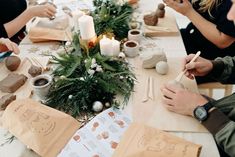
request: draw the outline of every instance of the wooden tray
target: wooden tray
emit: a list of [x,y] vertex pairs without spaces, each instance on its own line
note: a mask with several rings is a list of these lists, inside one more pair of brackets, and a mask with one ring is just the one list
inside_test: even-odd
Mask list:
[[173,14],[169,13],[166,9],[166,13],[164,18],[159,18],[158,21],[159,19],[157,26],[149,26],[144,24],[144,21],[143,24],[143,31],[145,35],[146,36],[150,37],[163,36],[176,36],[180,35],[180,33],[177,25],[176,20]]

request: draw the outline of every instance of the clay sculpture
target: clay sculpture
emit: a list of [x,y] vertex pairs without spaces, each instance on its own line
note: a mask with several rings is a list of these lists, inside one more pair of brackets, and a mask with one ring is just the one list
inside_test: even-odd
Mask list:
[[156,14],[159,18],[163,18],[165,15],[165,5],[163,3],[159,3],[158,6],[158,10],[157,8]]
[[142,62],[143,60],[142,67],[147,69],[150,68],[154,68],[159,61],[163,61],[167,62],[167,59],[165,53],[162,51],[159,51],[155,52],[142,55],[141,56]]
[[158,22],[158,17],[155,11],[154,13],[148,14],[144,16],[144,23],[147,25],[152,26],[156,26]]

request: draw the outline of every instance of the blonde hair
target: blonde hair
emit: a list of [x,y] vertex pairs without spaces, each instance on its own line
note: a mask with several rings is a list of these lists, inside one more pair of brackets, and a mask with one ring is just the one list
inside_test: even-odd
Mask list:
[[[213,17],[211,13],[212,9],[215,7],[217,7],[221,4],[222,0],[200,0],[200,1],[199,3],[199,11],[201,12],[205,12],[207,11],[211,17]],[[199,0],[192,0],[192,4],[197,3],[195,2],[199,1]]]

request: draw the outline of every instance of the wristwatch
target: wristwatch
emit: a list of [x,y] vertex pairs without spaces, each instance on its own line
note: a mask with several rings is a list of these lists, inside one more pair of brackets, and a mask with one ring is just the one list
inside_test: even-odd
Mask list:
[[193,112],[194,114],[194,116],[197,120],[202,121],[206,120],[208,118],[208,114],[211,108],[212,110],[213,106],[210,102],[206,103],[205,105],[196,107]]

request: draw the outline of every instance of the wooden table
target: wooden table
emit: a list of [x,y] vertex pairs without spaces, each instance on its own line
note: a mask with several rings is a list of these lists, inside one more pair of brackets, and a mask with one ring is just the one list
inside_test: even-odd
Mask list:
[[[203,131],[190,131],[191,130],[197,130],[197,128],[187,128],[186,131],[175,130],[167,126],[170,125],[160,125],[160,120],[166,124],[177,125],[172,128],[177,128],[181,123],[180,119],[194,121],[193,124],[201,125],[195,121],[197,120],[192,120],[192,118],[184,116],[180,116],[174,120],[177,122],[173,124],[172,121],[168,121],[164,118],[160,119],[155,116],[158,110],[159,109],[155,107],[158,105],[160,106],[161,102],[159,99],[154,107],[155,103],[147,103],[143,108],[144,110],[138,109],[136,111],[136,105],[141,104],[137,102],[132,97],[130,101],[128,106],[125,108],[125,112],[133,117],[134,121],[141,122],[148,125],[165,130],[170,133],[183,138],[189,141],[202,145],[202,151],[200,157],[219,157],[218,151],[212,135],[205,130]],[[180,67],[180,59],[186,56],[186,53],[181,36],[179,35],[177,36],[158,37],[149,39],[146,39],[154,43],[159,47],[163,48],[169,61],[173,60],[173,61],[177,62],[177,66]],[[13,143],[0,148],[0,157],[33,157],[37,155],[28,150],[20,141],[14,139]],[[46,50],[52,50],[52,45],[56,45],[56,43],[46,43],[34,44],[30,42],[26,38],[20,45],[21,52],[27,54],[30,48],[38,47],[39,49],[37,53],[42,53],[39,51]],[[140,8],[139,11],[143,12],[156,9],[158,0],[140,0],[139,4]],[[166,81],[173,78],[180,69],[176,70],[176,72],[170,74],[166,80],[165,76],[155,75],[154,77],[157,81],[158,79],[163,80],[161,83],[156,86],[156,90],[159,90],[160,86]],[[187,86],[192,90],[197,91],[196,81],[186,81]],[[4,135],[6,131],[0,127],[0,142],[4,141],[5,137]],[[129,59],[130,63],[135,64],[139,64],[138,58],[134,59]],[[156,92],[156,99],[160,98],[159,92]],[[144,79],[144,76],[139,83],[142,84]],[[174,13],[171,9],[167,9],[167,11]],[[174,114],[169,112],[169,115]],[[145,73],[147,71],[141,71]],[[168,112],[166,110],[163,112]],[[150,115],[148,113],[151,111]]]

